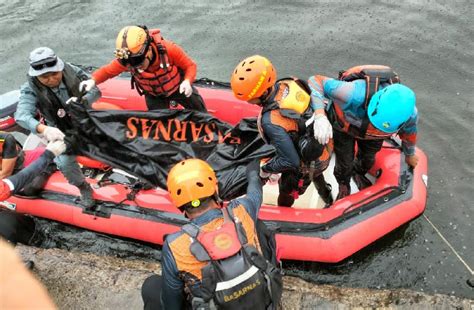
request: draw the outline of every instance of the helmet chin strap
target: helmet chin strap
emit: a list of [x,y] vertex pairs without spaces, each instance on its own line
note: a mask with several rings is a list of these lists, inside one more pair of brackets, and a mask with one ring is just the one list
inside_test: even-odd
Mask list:
[[267,89],[259,98],[259,103],[257,103],[257,105],[262,107],[268,105],[267,100],[272,94],[275,88],[273,85],[272,87]]
[[214,195],[214,199],[218,205],[218,206],[222,208],[223,206],[223,200],[221,200],[218,194],[217,189],[216,192]]
[[266,99],[268,99],[272,94],[275,88],[275,86],[273,86],[269,88],[262,94],[263,95],[259,98],[262,98],[261,101],[266,101]]

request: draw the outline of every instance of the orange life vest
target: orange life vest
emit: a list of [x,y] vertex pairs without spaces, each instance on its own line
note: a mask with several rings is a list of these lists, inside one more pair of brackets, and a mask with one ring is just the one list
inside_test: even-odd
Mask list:
[[[305,116],[309,116],[310,108],[309,88],[304,86],[303,81],[293,77],[278,80],[275,85],[278,85],[278,90],[272,95],[264,106],[259,115],[257,121],[258,129],[262,138],[267,142],[261,123],[261,119],[263,114],[270,111],[270,115],[271,123],[279,126],[285,129],[285,131],[291,134],[300,132],[300,126],[303,126]],[[295,87],[290,87],[291,84]]]
[[[364,79],[366,82],[366,92],[364,104],[364,108],[366,112],[371,98],[379,89],[381,83],[388,84],[400,83],[400,79],[397,73],[390,67],[381,65],[362,65],[358,66],[355,66],[347,70],[339,72],[339,80],[350,82],[359,79]],[[330,116],[335,117],[335,122],[332,122],[335,127],[339,130],[350,134],[361,139],[374,140],[389,138],[393,134],[384,132],[374,127],[370,122],[368,118],[367,112],[362,120],[361,125],[357,126],[347,121],[343,111],[340,106],[336,104],[332,104],[332,111],[329,111]]]
[[153,63],[146,69],[148,70],[156,68],[153,72],[144,71],[140,72],[132,66],[127,66],[132,75],[132,89],[135,87],[140,95],[147,94],[158,96],[167,97],[174,93],[178,88],[182,80],[182,75],[178,67],[173,63],[173,59],[169,58],[166,48],[163,43],[163,39],[159,29],[153,29],[149,31],[152,41],[150,46],[154,51],[155,58]]
[[[273,102],[269,104],[270,108],[263,108],[257,119],[257,126],[262,139],[267,143],[261,122],[262,115],[270,110],[270,117],[271,123],[282,127],[291,137],[297,150],[301,160],[304,161],[302,157],[302,151],[300,148],[299,140],[305,133],[301,126],[305,126],[304,122],[306,118],[312,114],[312,110],[310,107],[309,102],[305,102],[305,98],[299,103],[294,106],[303,106],[305,109],[293,108],[285,108],[290,105],[284,101],[289,88],[288,84],[297,81],[301,81],[294,78],[288,78],[277,81],[277,83],[281,83],[283,87],[280,87],[272,100]],[[318,158],[310,159],[313,161],[318,161],[322,163],[322,166],[326,166],[324,162],[328,163],[333,150],[333,144],[331,139],[327,144],[323,146],[323,152]],[[301,92],[310,92],[304,85],[298,90]],[[304,95],[298,93],[294,96],[304,98]]]
[[[186,285],[191,285],[196,280],[201,280],[202,276],[201,269],[208,263],[198,261],[191,252],[191,248],[192,241],[187,234],[183,234],[168,244],[175,260],[176,265]],[[260,246],[255,228],[255,224],[253,220],[242,205],[241,205],[233,209],[234,216],[237,217],[242,225],[248,240],[249,244],[260,250]],[[217,218],[200,227],[204,231],[214,231],[224,223],[224,218]]]

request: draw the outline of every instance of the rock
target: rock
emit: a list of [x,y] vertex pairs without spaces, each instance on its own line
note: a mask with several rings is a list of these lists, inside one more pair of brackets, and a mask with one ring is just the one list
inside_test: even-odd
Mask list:
[[[144,280],[154,272],[160,274],[161,270],[160,264],[143,261],[122,259],[85,253],[73,252],[57,249],[42,249],[20,245],[16,247],[23,259],[34,261],[34,272],[44,284],[57,305],[61,309],[139,309],[143,308],[140,290]],[[432,295],[406,290],[378,290],[345,288],[326,285],[318,285],[304,281],[298,278],[285,276],[284,281],[284,291],[282,301],[283,309],[349,309],[354,307],[368,308],[403,309],[415,308],[430,309],[434,307],[464,309],[473,309],[474,301],[440,294]]]

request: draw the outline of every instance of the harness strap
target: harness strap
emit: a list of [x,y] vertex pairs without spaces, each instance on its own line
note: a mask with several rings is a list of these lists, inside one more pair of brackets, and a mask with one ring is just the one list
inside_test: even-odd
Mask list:
[[[168,57],[166,49],[160,42],[156,42],[157,46],[158,54],[160,58],[160,68],[164,69],[165,68],[166,68],[168,72],[168,68],[170,65],[168,61]],[[165,59],[166,57],[166,61]]]
[[192,238],[192,242],[190,246],[190,250],[191,252],[195,257],[198,261],[207,261],[211,260],[209,253],[207,251],[203,245],[198,241],[197,237],[199,233],[200,229],[199,227],[194,224],[190,223],[192,224],[187,224],[182,227],[182,230]]
[[132,91],[134,89],[136,89],[137,92],[141,97],[144,93],[139,83],[137,83],[135,78],[132,74],[131,80],[130,78],[131,87]]
[[227,212],[223,212],[224,216],[224,220],[227,216],[229,220],[233,222],[236,230],[239,241],[240,242],[242,246],[248,243],[248,239],[244,229],[241,222],[237,222],[233,212],[233,210],[229,204],[224,210]]
[[182,225],[182,230],[191,237],[194,238],[196,238],[199,232],[199,227],[196,226],[192,224],[187,224],[183,226]]
[[369,125],[370,123],[368,115],[368,106],[371,99],[374,94],[378,91],[380,84],[380,77],[378,76],[372,76],[366,75],[365,79],[366,81],[366,96],[364,104],[365,112],[364,119],[363,117],[360,129],[360,134],[361,136],[365,136]]
[[372,76],[367,76],[365,77],[366,81],[366,93],[365,104],[365,108],[366,110],[370,101],[370,100],[375,93],[377,91],[378,91],[380,83],[380,78],[379,76],[375,76],[371,77]]

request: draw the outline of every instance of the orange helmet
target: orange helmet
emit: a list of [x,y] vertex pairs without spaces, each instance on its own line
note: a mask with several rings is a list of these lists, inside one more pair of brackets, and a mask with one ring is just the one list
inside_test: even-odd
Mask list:
[[193,207],[198,207],[202,204],[200,199],[210,197],[217,193],[218,184],[215,173],[211,166],[205,161],[198,159],[187,159],[180,162],[173,167],[168,174],[167,183],[168,191],[170,194],[171,199],[176,207],[179,208],[190,202]]
[[231,77],[231,87],[236,98],[247,101],[258,98],[269,88],[275,84],[277,74],[271,62],[265,57],[258,55],[254,55],[243,60],[237,65]]

